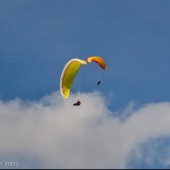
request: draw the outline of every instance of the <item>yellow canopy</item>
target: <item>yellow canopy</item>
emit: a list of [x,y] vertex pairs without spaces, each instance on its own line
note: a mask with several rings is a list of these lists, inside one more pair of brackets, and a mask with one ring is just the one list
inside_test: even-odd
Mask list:
[[71,59],[65,66],[62,72],[60,80],[60,90],[61,94],[64,98],[68,99],[70,92],[72,84],[77,73],[81,66],[86,64],[86,61],[80,59],[74,58],[76,59]]

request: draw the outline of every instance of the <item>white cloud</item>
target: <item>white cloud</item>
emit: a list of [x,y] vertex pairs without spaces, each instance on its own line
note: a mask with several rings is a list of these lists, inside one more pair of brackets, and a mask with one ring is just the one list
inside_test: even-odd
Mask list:
[[[39,168],[126,168],[131,152],[136,150],[139,161],[141,157],[138,147],[149,139],[153,138],[170,136],[170,103],[166,102],[162,103],[149,104],[142,107],[137,110],[132,109],[133,104],[131,103],[124,112],[126,116],[126,119],[122,119],[122,115],[114,117],[112,112],[108,109],[105,96],[97,92],[83,94],[71,95],[68,100],[63,100],[58,92],[57,92],[45,97],[39,101],[24,101],[17,99],[6,102],[0,101],[0,158],[3,158],[4,154],[6,159],[12,159],[15,161],[19,162],[21,168],[33,168],[39,166]],[[72,106],[73,102],[79,98],[83,104],[79,107]],[[167,159],[165,164],[169,164]]]

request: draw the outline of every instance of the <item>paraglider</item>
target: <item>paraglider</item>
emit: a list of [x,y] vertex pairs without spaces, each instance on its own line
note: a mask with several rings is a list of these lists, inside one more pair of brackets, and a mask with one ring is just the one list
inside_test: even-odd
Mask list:
[[93,61],[99,65],[103,70],[106,70],[107,68],[106,63],[103,58],[102,58],[98,56],[94,56],[90,57],[86,59],[87,63],[89,63]]
[[[106,63],[103,58],[102,58],[98,56],[94,56],[87,58],[86,61],[81,59],[76,58],[72,59],[66,63],[65,67],[63,68],[62,73],[60,79],[60,92],[63,97],[63,98],[68,99],[69,97],[69,96],[73,82],[77,73],[82,65],[86,65],[87,63],[91,63],[93,61],[99,65],[103,70],[106,70],[107,68]],[[74,106],[80,106],[81,104],[82,103],[78,100],[77,102],[72,105]],[[99,86],[101,82],[100,79],[97,83],[98,87]]]
[[74,58],[76,59],[71,59],[65,66],[62,72],[60,79],[60,91],[62,96],[66,99],[68,99],[72,85],[72,84],[77,73],[81,66],[86,64],[86,61],[80,59]]

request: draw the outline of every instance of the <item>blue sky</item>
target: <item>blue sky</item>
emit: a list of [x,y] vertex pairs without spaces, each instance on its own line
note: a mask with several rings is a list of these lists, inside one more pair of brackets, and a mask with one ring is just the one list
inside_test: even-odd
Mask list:
[[[4,120],[2,128],[8,126],[11,119],[9,117],[13,114],[13,110],[16,110],[14,115],[22,117],[23,122],[27,121],[20,115],[22,111],[26,114],[28,110],[32,116],[27,120],[38,119],[40,110],[46,112],[46,107],[47,102],[52,111],[54,106],[60,116],[60,109],[64,112],[74,113],[76,111],[72,107],[72,103],[79,97],[85,105],[87,112],[95,115],[96,112],[91,105],[88,112],[88,103],[83,99],[87,99],[94,103],[96,99],[102,106],[98,113],[102,112],[113,115],[113,124],[118,119],[125,120],[124,126],[141,112],[141,115],[145,115],[145,108],[154,117],[153,111],[150,107],[156,108],[160,106],[160,114],[166,115],[160,124],[163,126],[166,120],[170,120],[167,113],[169,113],[170,89],[169,65],[170,63],[169,50],[170,38],[170,2],[167,0],[147,0],[142,1],[130,0],[80,0],[49,0],[51,1],[43,0],[0,0],[0,96],[1,104],[0,108],[1,116],[7,112],[8,118]],[[144,140],[142,145],[135,143],[135,147],[130,149],[124,149],[128,152],[121,152],[118,162],[115,167],[165,168],[170,165],[167,157],[159,158],[158,164],[152,163],[158,159],[158,155],[164,155],[165,149],[170,147],[168,143],[170,134],[166,129],[168,125],[164,128],[160,127],[158,134],[150,130],[150,135],[143,136]],[[60,96],[59,87],[60,76],[64,66],[70,59],[75,58],[85,59],[94,55],[98,55],[104,58],[108,67],[107,71],[101,70],[97,65],[93,63],[81,69],[76,78],[71,93],[71,97],[67,102]],[[18,150],[14,144],[16,150],[12,147],[11,152],[4,150],[3,153],[10,152],[5,159],[1,154],[2,162],[6,159],[11,159],[17,150],[17,155],[15,157],[19,163],[29,168],[38,167],[65,167],[63,163],[53,164],[56,160],[45,164],[41,163],[46,158],[41,158],[40,153],[46,151],[41,149],[37,152],[28,153],[24,150]],[[109,161],[105,161],[102,165],[98,164],[97,157],[96,162],[91,164],[91,167],[114,167]],[[86,167],[86,162],[78,165],[73,161],[69,162],[67,167]],[[21,123],[15,125],[16,130],[29,127]],[[155,146],[154,151],[146,152],[143,150],[153,145]],[[122,155],[128,156],[132,150],[133,154],[130,160],[125,159]],[[31,157],[32,153],[37,154],[35,160],[31,162]],[[99,88],[96,83],[99,77],[102,82]],[[147,127],[152,129],[155,122],[150,122]],[[87,133],[88,129],[88,124],[85,120],[85,129],[82,127]],[[157,145],[157,138],[162,139],[160,145]],[[116,127],[122,129],[120,134],[123,134],[123,128],[116,124]],[[146,120],[143,118],[141,124],[143,127]],[[24,161],[19,160],[20,157],[25,157]],[[111,154],[108,160],[112,157],[114,161],[114,155]],[[139,145],[142,147],[136,150],[134,149]],[[96,121],[95,116],[90,117]],[[41,122],[38,127],[41,127],[43,123]],[[149,142],[150,138],[156,139]],[[140,155],[137,161],[136,155]],[[145,159],[147,154],[149,161]],[[110,129],[108,123],[106,128]],[[98,135],[95,140],[100,139]],[[75,129],[72,126],[73,134]],[[104,115],[100,115],[102,120]],[[69,120],[73,120],[69,115]],[[42,147],[46,147],[45,142]],[[110,137],[105,136],[107,140]],[[118,143],[125,137],[122,137]],[[104,152],[108,156],[108,152]],[[79,119],[76,119],[80,124]]]
[[[158,1],[108,1],[103,3],[103,1],[49,1],[51,2],[43,1],[8,1],[1,1],[1,29],[0,33],[1,39],[1,79],[0,94],[2,99],[10,99],[18,96],[24,98],[35,99],[60,88],[58,85],[60,75],[63,67],[68,60],[75,57],[85,59],[90,56],[95,55],[100,55],[105,59],[108,65],[108,70],[104,77],[103,90],[106,94],[108,90],[113,91],[116,100],[114,102],[116,109],[127,104],[131,100],[135,100],[140,103],[150,102],[165,101],[169,100],[169,60],[168,52],[169,50],[169,20],[170,16],[169,11],[169,1]],[[89,87],[87,81],[83,81],[84,85],[82,89],[92,90],[96,87]],[[89,80],[93,81],[93,77],[88,77]]]

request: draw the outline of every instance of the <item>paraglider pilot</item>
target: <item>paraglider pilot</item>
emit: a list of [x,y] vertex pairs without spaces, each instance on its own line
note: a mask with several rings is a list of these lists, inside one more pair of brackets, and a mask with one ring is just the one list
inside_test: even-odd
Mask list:
[[100,80],[97,82],[98,86],[100,85],[101,81]]
[[77,102],[72,105],[74,106],[78,106],[82,103],[78,100]]

